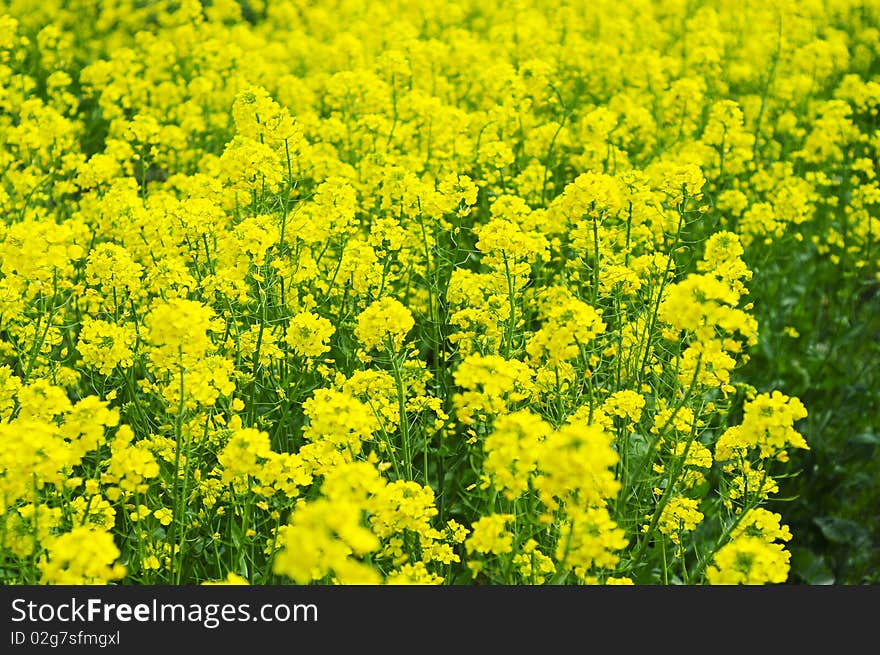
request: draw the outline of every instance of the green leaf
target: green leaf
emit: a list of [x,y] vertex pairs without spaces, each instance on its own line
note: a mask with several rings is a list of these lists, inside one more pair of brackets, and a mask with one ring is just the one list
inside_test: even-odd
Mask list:
[[791,564],[792,574],[796,576],[808,584],[813,585],[830,585],[835,583],[835,577],[831,569],[826,562],[824,557],[804,548],[792,548],[792,555]]
[[851,438],[850,443],[862,445],[880,445],[880,434],[870,431],[865,431]]
[[243,550],[239,553],[238,562],[238,569],[237,573],[246,580],[249,580],[248,565],[247,560],[245,556],[245,551]]
[[842,544],[854,544],[867,539],[868,535],[867,531],[857,523],[853,521],[836,517],[816,517],[813,522],[821,529],[822,533],[829,541]]

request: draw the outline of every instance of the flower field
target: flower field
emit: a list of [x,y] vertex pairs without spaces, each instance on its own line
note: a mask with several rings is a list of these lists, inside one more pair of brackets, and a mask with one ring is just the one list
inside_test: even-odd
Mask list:
[[0,582],[7,584],[737,584],[880,581],[880,420],[880,134],[880,1],[463,1],[0,0]]

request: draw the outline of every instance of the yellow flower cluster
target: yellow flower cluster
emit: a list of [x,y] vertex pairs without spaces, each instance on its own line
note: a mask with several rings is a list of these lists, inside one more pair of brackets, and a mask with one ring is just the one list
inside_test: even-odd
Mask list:
[[797,398],[745,385],[742,369],[760,338],[750,294],[762,265],[797,247],[844,264],[868,280],[880,267],[878,154],[877,1],[685,3],[595,1],[586,14],[577,2],[427,2],[108,2],[86,17],[78,2],[10,0],[0,16],[0,478],[1,582],[270,583],[567,583],[781,582],[788,576],[788,529],[761,507],[777,489],[778,465],[808,446],[797,427],[808,411]]
[[87,526],[78,526],[70,531],[47,540],[46,555],[38,564],[44,582],[48,584],[78,585],[103,584],[123,578],[127,569],[117,561],[121,554],[110,532],[93,529]]
[[755,509],[745,513],[731,534],[732,540],[721,548],[715,555],[713,565],[707,568],[707,577],[710,583],[715,585],[780,583],[786,580],[789,572],[790,554],[777,540],[786,541],[791,539],[792,535],[787,526],[781,524],[781,516],[763,509]]

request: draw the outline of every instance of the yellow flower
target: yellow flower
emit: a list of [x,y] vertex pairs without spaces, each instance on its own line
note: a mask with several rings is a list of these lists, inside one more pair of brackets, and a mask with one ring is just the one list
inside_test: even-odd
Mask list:
[[221,580],[204,581],[200,585],[247,585],[249,584],[245,578],[233,572],[229,572],[225,578]]
[[310,312],[302,312],[291,318],[285,336],[285,342],[292,347],[296,354],[305,357],[314,358],[319,357],[330,350],[328,343],[335,331],[333,325],[326,319]]
[[154,517],[159,520],[160,524],[164,526],[170,525],[173,519],[173,512],[169,509],[164,508],[153,511],[153,515]]
[[623,418],[625,418],[634,423],[639,421],[646,402],[644,396],[636,392],[629,390],[623,390],[612,393],[603,404],[603,408],[606,413]]
[[38,567],[42,574],[42,581],[46,584],[63,584],[67,585],[104,584],[122,578],[126,572],[125,566],[116,562],[121,554],[110,533],[85,526],[78,526],[70,531],[47,540],[47,553],[38,563]]
[[712,565],[707,568],[706,576],[711,585],[758,585],[770,583],[782,583],[786,581],[789,571],[790,553],[784,549],[782,545],[770,542],[763,538],[743,535],[730,541],[715,554]]
[[384,297],[370,304],[358,317],[355,329],[355,335],[363,346],[368,350],[384,350],[388,348],[395,352],[401,348],[406,337],[414,325],[414,319],[410,311],[394,298]]
[[513,535],[506,527],[515,517],[509,514],[492,514],[478,519],[472,526],[472,532],[465,542],[466,547],[469,552],[473,552],[499,555],[513,551]]
[[109,375],[118,364],[123,371],[132,365],[132,351],[136,338],[134,329],[130,326],[119,326],[115,324],[99,320],[86,319],[80,333],[77,348],[82,356],[85,364],[97,369],[102,375]]
[[807,417],[807,411],[799,399],[787,396],[778,391],[767,394],[761,394],[744,405],[744,416],[741,424],[730,428],[722,434],[715,446],[715,458],[721,461],[730,460],[755,448],[761,458],[775,457],[783,461],[787,460],[787,448],[810,449],[802,435],[793,428],[794,422]]
[[669,536],[673,543],[680,544],[681,532],[693,531],[704,518],[704,514],[698,510],[699,502],[698,500],[677,496],[670,499],[663,509],[658,525],[660,532]]

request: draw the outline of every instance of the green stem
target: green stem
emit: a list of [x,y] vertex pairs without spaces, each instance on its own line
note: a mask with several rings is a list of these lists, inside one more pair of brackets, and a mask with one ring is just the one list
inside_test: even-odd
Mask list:
[[183,493],[179,488],[179,470],[181,454],[183,443],[183,421],[185,413],[184,374],[184,366],[180,364],[180,398],[177,418],[175,422],[175,437],[176,441],[172,487],[172,519],[170,539],[171,549],[170,579],[172,583],[180,578],[180,566],[174,567],[180,552],[178,541],[178,529],[183,520],[183,504],[185,500]]

